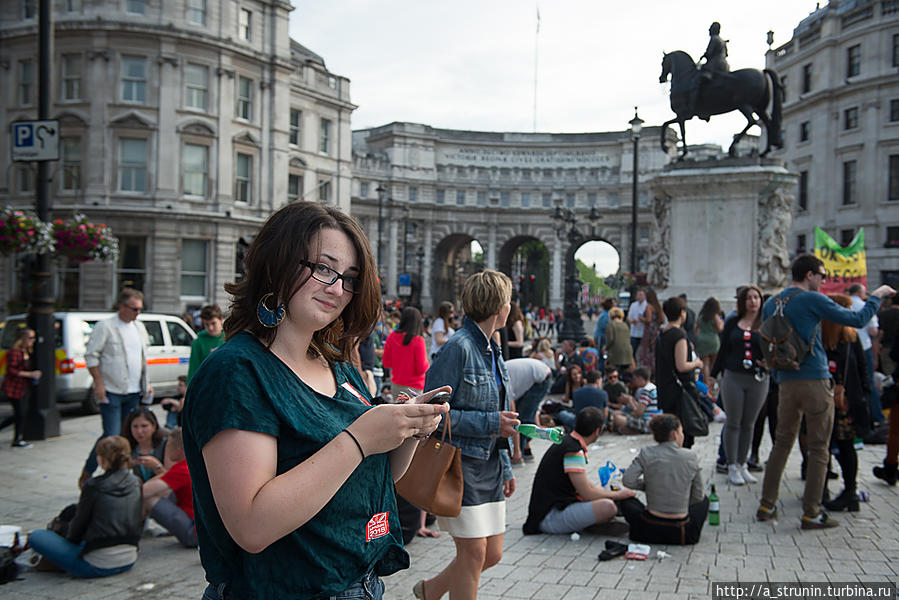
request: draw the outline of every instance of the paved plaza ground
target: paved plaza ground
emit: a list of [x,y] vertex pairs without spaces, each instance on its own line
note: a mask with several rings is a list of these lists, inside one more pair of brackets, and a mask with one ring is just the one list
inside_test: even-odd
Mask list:
[[[721,502],[721,526],[704,528],[701,542],[693,547],[653,546],[651,559],[643,562],[620,559],[600,563],[597,559],[606,539],[626,540],[626,529],[617,525],[617,535],[585,533],[575,542],[567,536],[523,536],[521,532],[537,462],[514,468],[519,488],[508,504],[503,561],[482,575],[479,598],[486,600],[496,598],[654,600],[710,597],[712,581],[833,582],[899,580],[899,487],[889,487],[871,476],[871,467],[883,460],[884,446],[869,446],[859,453],[859,489],[870,491],[870,501],[857,513],[837,514],[843,526],[829,531],[802,532],[799,528],[803,482],[799,481],[799,449],[794,449],[781,488],[780,521],[758,524],[753,518],[758,503],[760,484],[733,488],[713,470],[720,425],[715,424],[710,435],[696,443],[707,484],[716,482]],[[20,525],[27,530],[43,526],[64,506],[77,500],[76,482],[83,461],[100,428],[99,416],[66,416],[62,422],[63,436],[36,444],[28,450],[11,450],[7,444],[11,431],[3,431],[0,454],[0,523]],[[96,580],[77,580],[63,574],[26,571],[20,580],[0,587],[0,598],[57,600],[61,598],[170,599],[200,600],[205,585],[197,551],[181,548],[172,537],[143,537],[138,564],[128,573]],[[416,539],[407,547],[412,559],[411,568],[386,578],[385,598],[410,599],[413,582],[437,573],[454,555],[452,540],[446,533],[438,539]],[[597,468],[608,459],[626,468],[639,448],[652,442],[649,436],[629,437],[603,435],[590,453],[589,477],[596,482]],[[536,441],[534,448],[539,459],[549,442]],[[671,557],[655,559],[657,550],[667,551]],[[839,482],[831,482],[832,493],[840,492]],[[766,433],[763,457],[771,447]]]

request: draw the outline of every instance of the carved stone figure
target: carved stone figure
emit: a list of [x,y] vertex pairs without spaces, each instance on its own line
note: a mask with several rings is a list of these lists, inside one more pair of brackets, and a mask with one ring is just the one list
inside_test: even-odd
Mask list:
[[758,284],[765,290],[779,288],[787,284],[790,262],[788,247],[788,236],[791,225],[791,213],[794,197],[780,188],[768,193],[764,193],[759,196],[759,206],[757,221],[758,238],[759,242],[757,256]]
[[669,256],[671,245],[671,197],[661,197],[655,196],[652,205],[654,217],[651,232],[651,241],[647,263],[647,279],[650,284],[657,289],[664,289],[668,287],[670,272]]

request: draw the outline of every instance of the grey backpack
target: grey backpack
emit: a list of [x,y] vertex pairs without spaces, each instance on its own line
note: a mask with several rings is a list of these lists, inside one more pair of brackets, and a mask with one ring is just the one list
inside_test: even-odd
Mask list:
[[[786,297],[776,296],[774,313],[762,322],[759,332],[762,338],[761,350],[768,369],[783,370],[798,370],[802,363],[813,350],[813,346],[800,337],[783,311],[791,298],[803,290],[797,290]],[[813,341],[817,333],[817,324],[811,338]]]

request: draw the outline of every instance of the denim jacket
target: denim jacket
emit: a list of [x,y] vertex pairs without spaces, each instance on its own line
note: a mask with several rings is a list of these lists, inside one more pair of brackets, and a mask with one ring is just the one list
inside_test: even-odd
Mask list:
[[[453,387],[450,413],[453,444],[461,449],[463,455],[486,460],[494,449],[500,426],[500,411],[508,409],[509,376],[502,358],[500,347],[492,340],[488,341],[482,331],[474,321],[466,317],[463,326],[450,337],[435,358],[426,374],[425,390],[429,390],[446,385]],[[506,393],[501,396],[495,384],[490,351],[491,347],[498,358],[497,362]],[[513,478],[508,451],[501,451],[500,456],[503,468],[503,480],[507,481]]]

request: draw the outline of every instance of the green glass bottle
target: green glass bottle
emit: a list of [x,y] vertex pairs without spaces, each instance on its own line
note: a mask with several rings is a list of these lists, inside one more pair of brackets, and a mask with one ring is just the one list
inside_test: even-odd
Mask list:
[[537,438],[551,441],[556,444],[560,444],[564,436],[564,431],[561,427],[545,428],[532,424],[523,423],[517,426],[516,429],[520,434],[530,438]]
[[712,484],[710,493],[708,497],[709,499],[709,525],[716,526],[720,524],[720,507],[719,498],[716,492],[715,484]]

